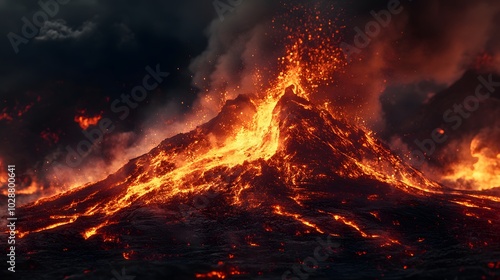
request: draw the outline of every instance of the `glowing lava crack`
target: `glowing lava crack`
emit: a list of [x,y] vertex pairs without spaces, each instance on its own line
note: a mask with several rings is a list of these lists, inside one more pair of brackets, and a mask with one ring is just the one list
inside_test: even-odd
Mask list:
[[[257,262],[251,255],[262,255],[262,261],[268,263],[295,263],[297,252],[314,246],[305,242],[303,246],[291,241],[294,236],[303,238],[309,234],[326,235],[343,239],[342,246],[351,246],[355,256],[367,256],[374,269],[391,267],[387,260],[396,259],[402,266],[413,265],[412,259],[416,254],[432,260],[428,252],[443,242],[457,242],[472,249],[482,246],[498,246],[499,242],[491,221],[497,218],[499,202],[495,197],[477,193],[449,191],[424,177],[421,173],[406,165],[369,132],[333,115],[326,107],[318,106],[295,94],[292,86],[261,99],[241,95],[227,103],[216,118],[190,132],[167,139],[148,153],[131,161],[105,180],[75,189],[50,198],[37,201],[20,209],[26,222],[21,222],[20,235],[27,243],[41,250],[48,249],[42,244],[34,245],[31,241],[56,238],[66,240],[63,250],[83,250],[74,243],[115,253],[120,252],[125,260],[184,259],[194,254],[203,262],[238,263],[211,273],[205,268],[196,269],[199,275],[260,275],[261,271],[252,266]],[[483,229],[481,238],[471,239],[476,230],[462,231],[463,226]],[[346,260],[357,262],[350,254]],[[216,253],[215,259],[205,257]],[[197,256],[197,250],[207,252]]]
[[[286,93],[277,101],[264,100],[257,104],[244,95],[228,102],[218,116],[206,124],[187,134],[182,134],[166,140],[148,154],[131,161],[115,174],[96,184],[79,188],[52,198],[39,201],[25,208],[30,215],[56,212],[47,219],[37,220],[22,230],[21,235],[47,230],[74,223],[81,217],[91,218],[95,224],[81,232],[86,239],[114,221],[113,217],[122,210],[137,204],[166,204],[209,191],[224,193],[227,205],[254,207],[264,204],[279,206],[282,202],[275,197],[267,197],[266,193],[274,192],[284,199],[293,197],[300,206],[300,196],[307,196],[307,192],[300,191],[308,182],[346,180],[372,180],[390,184],[402,191],[419,195],[430,193],[440,193],[440,187],[403,163],[368,133],[363,130],[336,119],[326,110],[315,107],[306,100],[294,94],[292,88],[288,88]],[[277,185],[270,190],[256,190],[263,188],[254,183],[262,177],[264,172],[274,172]]]

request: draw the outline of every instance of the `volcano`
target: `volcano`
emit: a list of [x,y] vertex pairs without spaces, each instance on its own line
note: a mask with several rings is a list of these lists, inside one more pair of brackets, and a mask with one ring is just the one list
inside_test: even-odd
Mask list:
[[471,192],[451,190],[432,181],[397,157],[367,129],[348,121],[327,104],[315,104],[307,99],[298,88],[291,86],[277,94],[259,99],[252,95],[241,95],[227,102],[216,117],[192,131],[165,140],[148,153],[131,160],[115,173],[101,181],[76,188],[53,197],[42,199],[19,209],[18,275],[31,279],[111,279],[121,269],[141,279],[327,279],[412,278],[499,277],[500,245],[498,218],[500,200],[496,192]]

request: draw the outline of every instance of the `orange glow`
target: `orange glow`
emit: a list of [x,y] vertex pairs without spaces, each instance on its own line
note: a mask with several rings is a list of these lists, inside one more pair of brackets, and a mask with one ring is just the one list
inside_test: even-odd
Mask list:
[[496,154],[488,148],[481,148],[481,139],[477,136],[470,142],[470,154],[477,159],[475,163],[471,165],[464,162],[454,164],[451,168],[452,171],[447,175],[443,176],[444,180],[449,181],[455,184],[457,188],[479,190],[483,190],[500,187],[500,153]]
[[25,188],[21,190],[17,191],[17,194],[32,194],[36,193],[39,189],[36,183],[34,182],[27,188]]
[[128,260],[132,259],[131,258],[134,253],[134,251],[129,251],[131,252],[123,252],[122,255],[124,259]]
[[90,117],[85,116],[86,112],[85,110],[81,110],[79,111],[78,111],[74,118],[74,121],[84,130],[85,130],[91,126],[98,124],[102,117],[102,112],[98,115]]
[[[16,194],[18,195],[22,195],[43,194],[44,190],[43,186],[38,183],[33,176],[31,176],[30,183],[29,185],[22,183],[20,179],[22,177],[17,177],[16,180]],[[6,167],[2,167],[1,161],[0,163],[0,184],[5,183],[7,183],[7,178]],[[8,190],[9,189],[6,188],[2,189],[1,193],[6,196],[8,195]]]
[[221,279],[225,279],[226,277],[225,273],[217,271],[213,271],[203,274],[195,274],[196,278],[212,278]]
[[232,275],[239,275],[244,274],[244,273],[240,271],[235,268],[231,268],[231,270],[229,274]]
[[335,220],[340,221],[346,225],[351,227],[353,228],[360,233],[362,237],[368,238],[369,236],[370,238],[379,237],[376,235],[370,235],[361,230],[358,225],[357,225],[352,221],[350,221],[343,217],[339,215],[335,215],[333,216]]
[[[262,162],[271,162],[275,156],[283,156],[285,164],[276,167],[285,177],[282,183],[290,190],[290,198],[296,206],[303,207],[312,194],[304,191],[301,186],[311,180],[323,180],[335,176],[348,179],[379,180],[411,195],[426,196],[443,193],[442,187],[427,179],[414,169],[406,165],[377,139],[373,132],[357,125],[351,125],[335,112],[335,104],[326,103],[315,107],[312,102],[290,101],[305,112],[315,113],[325,122],[324,128],[339,138],[337,143],[324,142],[327,151],[346,159],[339,166],[319,174],[311,175],[312,164],[292,161],[293,154],[283,155],[285,145],[293,136],[305,142],[322,138],[316,122],[306,119],[294,120],[285,127],[281,127],[279,102],[284,95],[302,98],[309,101],[320,85],[335,85],[334,74],[342,70],[346,64],[334,38],[323,38],[321,29],[326,26],[313,26],[300,30],[288,29],[290,35],[285,38],[289,43],[284,55],[277,59],[279,73],[263,73],[258,70],[248,79],[255,82],[255,87],[263,90],[250,96],[242,96],[225,104],[223,120],[216,118],[206,124],[211,126],[208,133],[205,125],[195,128],[189,135],[195,138],[180,150],[169,144],[154,149],[146,156],[140,157],[129,166],[134,172],[120,177],[120,181],[110,183],[107,191],[116,193],[111,200],[103,201],[97,198],[99,191],[95,190],[84,197],[71,202],[64,211],[73,211],[77,205],[84,208],[72,219],[54,222],[50,228],[74,222],[78,217],[104,217],[81,232],[85,240],[105,231],[105,227],[111,224],[109,217],[139,201],[144,204],[155,203],[166,203],[174,199],[185,199],[194,195],[204,195],[210,191],[218,193],[229,192],[224,198],[230,205],[247,209],[260,207],[266,202],[255,193],[255,187],[244,178],[251,176],[256,179],[265,172]],[[292,219],[305,226],[306,230],[297,235],[313,231],[324,234],[327,230],[321,227],[319,222],[304,216],[285,204],[273,204],[271,211],[275,214]],[[84,129],[97,124],[102,115],[85,117],[86,112],[80,110],[74,120]],[[341,222],[357,231],[364,238],[375,238],[380,236],[367,233],[355,222],[339,215],[334,215],[335,220]],[[241,168],[244,164],[246,169],[228,179],[223,176],[227,170]],[[264,85],[263,77],[271,74],[276,79]],[[283,135],[282,131],[293,132],[299,127],[307,128],[295,134]],[[376,201],[382,199],[377,195],[370,195],[366,199]],[[386,237],[386,244],[397,244],[398,241]],[[356,148],[361,156],[345,152]],[[345,128],[337,125],[335,121],[345,123]],[[82,188],[71,189],[68,193],[77,192]],[[260,244],[249,241],[251,247]],[[272,231],[271,227],[266,227],[265,231]],[[374,217],[378,219],[378,213],[373,213]],[[214,95],[205,97],[213,100]],[[222,95],[225,101],[226,95],[225,91]],[[51,198],[44,201],[50,201],[57,198]],[[36,229],[42,231],[47,227]]]
[[0,114],[0,121],[4,120],[8,121],[12,121],[13,119],[7,112],[7,108],[4,108]]
[[33,107],[34,103],[31,103],[27,105],[22,108],[18,109],[17,114],[18,117],[20,117],[30,110]]
[[[161,176],[150,177],[146,173],[134,178],[128,177],[128,189],[125,195],[89,211],[85,215],[100,213],[111,215],[128,206],[134,201],[153,191],[161,188],[165,190],[161,200],[168,200],[176,196],[181,196],[191,193],[203,193],[209,190],[211,186],[223,183],[223,178],[217,178],[212,182],[196,186],[193,182],[194,176],[208,170],[219,168],[232,168],[248,161],[267,160],[277,153],[279,142],[279,127],[273,120],[275,107],[289,86],[294,85],[296,93],[302,97],[307,98],[305,87],[303,85],[305,72],[314,76],[307,80],[306,84],[323,78],[316,73],[310,73],[304,69],[304,65],[300,62],[301,43],[299,42],[292,46],[288,56],[283,59],[283,70],[278,76],[277,81],[266,90],[262,97],[251,101],[256,110],[243,107],[234,121],[243,125],[227,135],[219,136],[214,136],[209,149],[201,148],[199,143],[193,143],[192,147],[182,154],[167,154],[163,152],[158,153],[147,165],[150,169],[146,172],[152,172],[160,168],[164,162],[172,162],[176,164],[177,168]],[[253,205],[250,200],[241,198],[249,187],[236,181],[233,188],[234,200],[234,205],[242,205],[242,201],[246,202],[248,207],[258,206],[258,204]],[[321,63],[325,63],[325,70],[342,65],[338,58],[330,60],[325,57],[317,56]],[[83,233],[84,237],[88,238],[96,233],[96,229],[105,226],[101,224]],[[323,232],[311,223],[302,219],[302,223],[319,231]],[[257,176],[260,172],[259,167],[255,166],[254,172]],[[329,58],[334,54],[339,55],[339,51],[329,54]],[[316,67],[320,67],[320,63],[316,62]],[[306,63],[311,66],[314,61]],[[260,74],[256,73],[257,80]],[[237,105],[232,106],[237,109]]]
[[494,64],[495,63],[494,58],[492,55],[486,52],[481,52],[476,58],[474,66],[476,70],[483,71],[486,69],[488,69],[489,70]]
[[87,239],[91,237],[97,233],[99,229],[112,223],[107,222],[102,224],[101,224],[95,227],[93,227],[89,229],[82,234],[85,239]]
[[[306,99],[313,90],[312,84],[324,82],[318,72],[311,73],[308,67],[319,68],[324,67],[323,72],[330,72],[341,67],[343,62],[337,58],[330,60],[332,54],[340,55],[340,51],[329,53],[327,58],[320,55],[310,57],[305,64],[302,60],[302,39],[290,47],[287,57],[280,58],[284,70],[280,72],[275,83],[265,90],[263,96],[250,100],[251,109],[236,102],[227,104],[236,114],[225,122],[239,125],[234,129],[229,129],[223,135],[213,135],[206,144],[198,141],[192,143],[181,152],[168,153],[160,149],[150,158],[140,158],[136,164],[145,170],[141,173],[127,177],[109,188],[125,184],[127,189],[121,195],[110,201],[95,203],[82,211],[81,216],[103,215],[108,217],[129,206],[140,199],[143,203],[156,202],[166,202],[175,197],[184,197],[194,194],[203,194],[210,190],[217,191],[214,186],[222,187],[226,185],[225,178],[219,177],[200,183],[200,175],[209,170],[225,170],[250,162],[267,161],[278,153],[280,144],[288,139],[280,139],[279,124],[275,119],[275,110],[278,102],[290,86],[294,86],[294,93]],[[350,137],[349,131],[360,130],[366,132],[364,138],[358,140],[367,151],[374,151],[380,154],[375,160],[360,159],[346,155],[347,160],[343,168],[331,170],[340,176],[353,179],[370,177],[389,183],[406,192],[423,195],[430,193],[441,193],[440,186],[426,179],[404,165],[400,159],[392,155],[368,130],[350,126],[348,130],[341,130],[331,123],[331,129],[341,137],[341,144],[350,147],[356,145]],[[239,207],[258,207],[262,202],[246,195],[251,186],[241,182],[242,176],[232,179],[232,205]],[[310,179],[308,171],[311,167],[305,164],[287,164],[281,168],[290,180],[287,184],[296,186]],[[309,228],[321,233],[326,232],[311,220],[287,210],[279,205],[274,205],[274,213],[292,218]],[[83,237],[87,239],[94,235],[102,228],[108,225],[109,221],[104,221],[82,232]],[[302,124],[308,128],[308,134],[300,137],[318,138],[314,123],[301,120]],[[309,197],[296,191],[291,197],[298,205],[302,205],[302,200]],[[255,176],[262,174],[261,165],[252,165],[248,171]],[[159,174],[155,170],[163,170],[165,163],[175,164],[175,168]],[[305,110],[313,110],[312,105],[298,104]],[[334,153],[338,153],[338,147],[327,143]],[[326,178],[327,174],[319,174],[318,179]],[[160,191],[161,195],[150,196],[155,191]],[[327,116],[330,112],[325,109],[321,114]],[[369,196],[369,200],[376,200],[378,196]],[[92,194],[84,200],[92,200]],[[369,235],[360,231],[365,237]],[[62,224],[56,223],[54,227]]]
[[370,214],[378,220],[381,221],[380,216],[379,218],[379,213],[377,212],[369,212]]
[[28,234],[33,233],[39,232],[52,229],[65,225],[73,223],[77,218],[77,216],[72,216],[74,217],[65,217],[66,221],[60,222],[55,223],[50,225],[46,227],[41,228],[33,231],[27,232],[19,232],[19,238],[22,238]]
[[467,201],[463,201],[451,200],[453,202],[457,204],[471,208],[483,208],[481,209],[493,210],[489,207],[486,207],[477,205],[473,203]]
[[[385,233],[382,235],[374,234],[370,234],[361,229],[361,227],[357,223],[352,220],[340,215],[336,214],[329,214],[337,221],[339,221],[355,230],[356,231],[363,237],[366,238],[380,239],[381,243],[380,247],[383,247],[397,245],[402,245],[401,242],[393,238],[391,238],[389,233]],[[372,213],[370,214],[374,215],[375,217],[377,216]]]
[[40,133],[40,137],[44,140],[50,144],[58,143],[60,139],[58,134],[55,133],[50,131],[51,130],[45,130]]
[[15,117],[19,118],[21,117],[31,109],[34,105],[34,103],[29,103],[28,105],[22,106],[18,104],[15,106],[10,110],[6,107],[1,110],[3,111],[0,111],[0,121],[4,120],[7,121],[13,121]]
[[[7,184],[8,180],[7,166],[4,166],[3,160],[0,157],[0,184],[2,185]],[[7,189],[4,189],[2,192],[3,194],[7,196],[8,192]]]
[[301,215],[297,214],[290,213],[286,212],[281,209],[281,206],[274,206],[274,213],[280,215],[294,218],[294,219],[308,227],[315,229],[316,231],[320,233],[324,233],[324,231],[322,230],[316,225],[308,221],[301,217]]

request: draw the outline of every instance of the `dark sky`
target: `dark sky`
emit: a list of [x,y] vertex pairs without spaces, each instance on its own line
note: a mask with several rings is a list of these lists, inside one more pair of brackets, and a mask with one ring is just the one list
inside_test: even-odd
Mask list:
[[[33,178],[46,185],[80,183],[98,179],[114,171],[127,160],[148,151],[166,137],[184,130],[181,119],[190,112],[194,102],[205,88],[195,87],[193,77],[197,68],[210,70],[216,63],[217,56],[225,54],[218,39],[210,34],[214,29],[223,28],[226,35],[237,36],[242,32],[248,32],[264,17],[269,18],[278,2],[256,1],[246,3],[248,12],[236,18],[240,2],[232,1],[235,6],[228,11],[217,12],[212,1],[189,0],[185,1],[90,1],[84,0],[46,1],[46,10],[33,1],[0,0],[0,46],[0,161],[3,165],[16,164],[19,174],[26,173],[28,185]],[[87,139],[83,129],[74,119],[80,115],[88,118],[100,116],[111,120],[113,131],[104,135],[102,143],[95,145],[89,155],[75,160],[73,165],[68,165],[70,151],[77,151],[78,145]],[[143,78],[149,73],[145,67],[170,73],[158,86],[148,92],[145,99],[124,111],[122,95],[130,95],[133,88],[143,83]],[[216,59],[197,58],[205,52]],[[113,103],[117,99],[120,103],[113,108]],[[210,43],[214,50],[206,50]],[[34,36],[29,35],[34,26]],[[95,127],[90,127],[87,132],[93,131]]]
[[[0,80],[0,160],[4,165],[16,164],[20,172],[45,184],[79,183],[97,179],[119,167],[127,159],[146,151],[164,138],[186,128],[178,126],[194,106],[202,106],[199,96],[204,92],[212,92],[221,85],[251,91],[242,78],[247,73],[259,68],[269,68],[283,48],[277,43],[281,30],[270,31],[271,20],[279,15],[284,22],[298,21],[297,17],[285,18],[293,2],[301,3],[301,9],[336,9],[328,14],[338,22],[344,41],[352,45],[356,27],[364,28],[366,23],[375,19],[370,12],[386,9],[391,1],[336,1],[220,0],[220,3],[235,3],[235,7],[221,20],[212,1],[196,0],[175,1],[85,0],[66,0],[65,4],[47,0],[42,3],[57,3],[57,10],[45,20],[36,1],[14,0],[0,0]],[[500,6],[498,1],[401,0],[402,12],[394,17],[362,52],[360,60],[355,59],[339,77],[336,87],[325,89],[324,97],[365,119],[370,126],[384,135],[386,141],[395,143],[405,132],[390,126],[412,118],[429,97],[449,87],[476,64],[478,57],[486,55],[490,60],[487,71],[498,72],[500,59],[499,18]],[[75,149],[86,137],[75,118],[79,116],[88,117],[100,116],[109,119],[114,129],[103,136],[103,142],[74,167],[67,167],[68,147]],[[143,83],[147,66],[170,74],[125,116],[112,109],[112,103]],[[31,23],[38,12],[40,25],[33,38],[23,38],[24,17]],[[10,42],[14,37],[20,40],[15,48]]]
[[[172,103],[177,105],[172,111],[186,110],[196,97],[196,92],[191,86],[191,74],[188,67],[192,59],[206,49],[207,39],[204,33],[210,22],[218,16],[210,1],[150,1],[146,2],[130,1],[88,1],[72,0],[65,4],[58,4],[58,11],[40,28],[36,27],[39,33],[26,44],[19,43],[17,55],[7,35],[12,32],[22,36],[23,16],[32,22],[34,14],[42,9],[35,1],[0,0],[0,34],[4,34],[0,42],[0,112],[6,113],[11,119],[0,120],[1,149],[0,156],[6,162],[18,165],[21,170],[40,169],[44,157],[84,138],[80,126],[73,120],[78,111],[85,109],[87,117],[102,114],[113,119],[117,127],[116,132],[139,131],[143,120],[156,109]],[[145,66],[155,67],[160,64],[160,70],[171,74],[125,119],[121,120],[110,109],[110,103],[124,93],[129,94],[134,86],[142,84],[143,77],[147,74]],[[41,133],[57,135],[57,140],[52,138],[42,139]],[[25,111],[26,105],[30,107],[21,117],[18,111]]]

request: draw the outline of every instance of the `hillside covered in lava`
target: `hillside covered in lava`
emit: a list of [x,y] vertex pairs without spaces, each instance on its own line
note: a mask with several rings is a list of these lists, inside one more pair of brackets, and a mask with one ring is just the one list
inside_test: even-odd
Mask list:
[[[318,105],[308,101],[300,90],[292,86],[276,95],[261,100],[252,95],[241,95],[227,102],[216,117],[192,131],[165,140],[150,152],[134,159],[104,180],[83,186],[55,196],[37,201],[20,209],[20,230],[23,273],[40,277],[32,279],[107,279],[110,258],[115,266],[126,266],[130,275],[140,275],[147,279],[189,279],[193,278],[230,279],[304,279],[360,279],[366,276],[413,277],[468,275],[496,275],[489,263],[499,259],[500,243],[497,224],[500,199],[491,192],[465,192],[448,189],[427,179],[418,171],[407,165],[378,140],[374,134],[361,126],[350,124],[327,105]],[[321,239],[328,240],[323,249],[327,257],[314,263],[304,263],[304,259],[314,254]],[[448,263],[449,258],[468,255],[467,262]],[[302,271],[292,269],[302,265]]]
[[500,0],[412,0],[306,1],[295,0],[123,1],[0,0],[3,34],[7,34],[0,51],[0,148],[0,203],[8,213],[1,214],[4,228],[0,243],[5,255],[0,279],[127,280],[144,279],[500,279],[500,142]]

